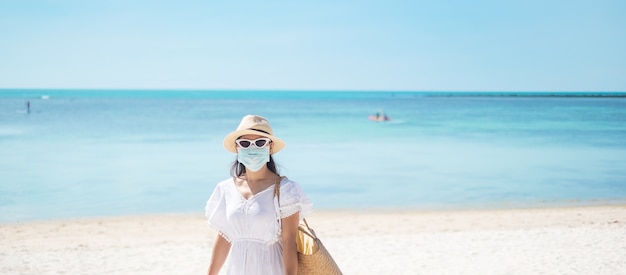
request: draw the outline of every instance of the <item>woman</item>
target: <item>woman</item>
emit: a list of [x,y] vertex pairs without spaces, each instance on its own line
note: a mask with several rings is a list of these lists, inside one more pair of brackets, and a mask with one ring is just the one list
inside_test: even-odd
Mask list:
[[[247,115],[242,120],[236,130],[225,137],[224,145],[227,150],[238,155],[231,169],[231,178],[218,183],[206,204],[206,214],[209,224],[219,233],[215,240],[208,275],[218,274],[228,257],[227,274],[249,275],[254,274],[272,275],[297,274],[297,266],[296,235],[299,221],[312,211],[312,204],[297,183],[279,176],[272,155],[284,148],[285,142],[274,136],[269,122],[261,116]],[[274,186],[280,181],[280,202],[274,194]]]

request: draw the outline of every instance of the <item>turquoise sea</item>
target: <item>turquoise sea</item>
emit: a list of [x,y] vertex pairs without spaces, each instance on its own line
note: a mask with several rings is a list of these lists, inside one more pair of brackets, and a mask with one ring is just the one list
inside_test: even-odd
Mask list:
[[[312,199],[317,209],[437,209],[621,203],[626,202],[626,93],[525,93],[449,92],[180,91],[59,90],[0,90],[0,222],[154,213],[187,212],[202,214],[205,202],[217,182],[229,177],[229,169],[236,156],[222,149],[222,138],[236,127],[244,114],[258,114],[268,118],[278,135],[287,142],[287,148],[275,155],[281,173],[299,182]],[[367,119],[380,109],[392,118],[390,122],[375,122]],[[30,102],[30,113],[26,112],[26,102]]]

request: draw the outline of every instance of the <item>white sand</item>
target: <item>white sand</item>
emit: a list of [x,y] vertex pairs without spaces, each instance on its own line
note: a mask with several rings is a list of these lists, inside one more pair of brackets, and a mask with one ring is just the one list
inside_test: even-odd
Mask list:
[[[307,219],[346,274],[626,274],[626,205],[614,206],[532,209],[435,212],[319,212]],[[215,233],[208,226],[201,215],[179,214],[41,222],[0,225],[0,274],[205,274]]]

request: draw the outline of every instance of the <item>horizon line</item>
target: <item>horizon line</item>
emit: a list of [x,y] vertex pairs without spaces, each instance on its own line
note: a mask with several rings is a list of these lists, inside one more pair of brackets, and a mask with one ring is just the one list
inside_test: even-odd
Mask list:
[[254,88],[250,89],[236,88],[155,88],[4,88],[0,87],[0,92],[13,90],[26,91],[37,91],[41,90],[56,91],[177,91],[210,92],[250,92],[254,91],[265,92],[368,92],[411,93],[626,93],[626,90],[622,91],[615,91],[605,90],[601,91],[595,90],[417,90],[396,90],[374,89],[276,89]]
[[626,98],[626,92],[619,92],[609,91],[605,92],[581,91],[543,91],[539,92],[535,91],[447,91],[375,91],[339,90],[333,91],[325,90],[203,90],[147,89],[4,89],[0,88],[0,98],[40,98],[45,99],[61,97],[93,97],[97,98],[118,97],[138,97],[147,98],[151,97],[158,98],[166,97],[235,98],[243,97],[250,98],[273,98],[277,96],[288,98],[314,98],[318,97],[343,98],[363,97],[398,98],[443,97],[475,97],[544,98]]

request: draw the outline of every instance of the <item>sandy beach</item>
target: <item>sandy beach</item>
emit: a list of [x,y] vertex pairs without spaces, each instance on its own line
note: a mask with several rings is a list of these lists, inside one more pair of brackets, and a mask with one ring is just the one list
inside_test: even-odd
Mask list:
[[[494,210],[422,211],[393,212],[389,211],[318,211],[307,219],[331,252],[345,274],[623,274],[626,270],[626,205]],[[209,228],[201,214],[164,214],[158,215],[114,217],[5,224],[0,224],[0,274],[204,274],[210,257],[212,243],[216,233]]]

